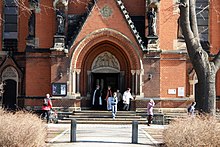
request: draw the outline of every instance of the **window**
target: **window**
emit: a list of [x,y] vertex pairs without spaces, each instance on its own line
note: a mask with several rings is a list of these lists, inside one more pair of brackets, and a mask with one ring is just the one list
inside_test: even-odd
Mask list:
[[16,0],[5,0],[4,3],[4,28],[3,39],[4,43],[3,50],[8,51],[17,51],[17,47],[18,29],[18,9],[17,5]]

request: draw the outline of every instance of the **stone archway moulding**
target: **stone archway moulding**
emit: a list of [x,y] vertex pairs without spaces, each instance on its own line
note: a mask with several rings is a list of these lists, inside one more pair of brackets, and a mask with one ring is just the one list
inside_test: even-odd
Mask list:
[[115,30],[104,28],[106,29],[101,29],[91,33],[84,38],[75,49],[72,55],[70,69],[77,69],[81,68],[81,66],[82,62],[79,60],[77,59],[83,59],[83,58],[88,51],[90,50],[91,46],[93,46],[101,42],[105,41],[109,41],[114,43],[121,47],[126,55],[130,61],[129,61],[131,64],[131,69],[137,70],[138,69],[143,69],[143,66],[140,54],[139,49],[131,40],[121,33]]

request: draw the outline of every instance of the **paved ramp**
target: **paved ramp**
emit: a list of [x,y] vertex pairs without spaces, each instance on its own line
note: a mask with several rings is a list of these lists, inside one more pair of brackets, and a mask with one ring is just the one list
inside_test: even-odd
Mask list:
[[[136,147],[140,146],[151,147],[156,146],[156,144],[160,142],[158,142],[152,138],[150,134],[146,131],[149,127],[145,125],[139,125],[138,128],[138,144],[132,144],[132,125],[119,125],[97,124],[77,124],[76,138],[76,142],[72,143],[70,143],[70,125],[65,124],[67,125],[62,125],[63,131],[63,132],[53,138],[50,138],[48,141],[50,142],[49,145],[55,147],[60,147],[64,146],[66,147],[70,146],[79,147],[93,147],[91,146],[97,147],[101,146],[110,147],[110,146],[117,147]],[[55,124],[51,124],[47,127],[52,130],[56,128],[56,127],[59,128]],[[161,127],[162,130],[164,126],[151,126],[151,128],[156,127]]]

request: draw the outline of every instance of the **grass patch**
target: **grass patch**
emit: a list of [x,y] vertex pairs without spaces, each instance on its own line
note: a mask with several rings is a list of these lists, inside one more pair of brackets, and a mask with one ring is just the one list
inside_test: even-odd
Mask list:
[[191,117],[184,119],[178,119],[170,123],[170,125],[164,131],[164,135],[163,133],[165,145],[169,147],[215,147],[220,146],[220,126],[216,119],[212,117],[202,116],[203,117],[199,116],[200,117]]
[[45,124],[41,121],[37,115],[30,113],[21,111],[14,113],[7,112],[0,109],[0,146],[9,147],[25,147],[23,146],[30,147],[42,147],[46,145],[45,143],[46,137],[46,131]]

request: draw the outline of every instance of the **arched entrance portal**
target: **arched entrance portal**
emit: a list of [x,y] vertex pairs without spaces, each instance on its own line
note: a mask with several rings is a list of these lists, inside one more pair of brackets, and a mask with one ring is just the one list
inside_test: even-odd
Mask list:
[[[125,83],[120,83],[120,66],[119,62],[115,56],[109,52],[107,51],[104,52],[100,53],[94,60],[92,64],[91,73],[91,84],[93,91],[90,93],[93,93],[96,87],[96,85],[99,85],[101,90],[102,96],[102,106],[99,106],[98,110],[100,108],[105,110],[106,106],[106,101],[105,101],[107,89],[110,85],[112,92],[114,92],[118,89],[120,89],[119,86]],[[94,94],[90,95],[93,96],[93,95]]]
[[17,93],[18,73],[14,67],[10,66],[6,68],[2,73],[2,80],[4,84],[4,90],[2,103],[2,107],[6,109],[12,110],[16,109],[17,101]]
[[70,97],[76,98],[80,98],[81,104],[81,109],[87,109],[91,107],[92,103],[92,99],[93,93],[97,84],[99,84],[103,90],[107,88],[107,86],[111,86],[113,90],[119,89],[123,93],[126,88],[129,87],[132,89],[132,94],[137,98],[143,97],[142,88],[142,77],[144,72],[143,67],[142,61],[139,52],[138,47],[129,39],[125,36],[119,32],[111,29],[103,29],[93,32],[85,38],[73,49],[71,61],[69,78],[68,89],[68,94],[70,94]]

